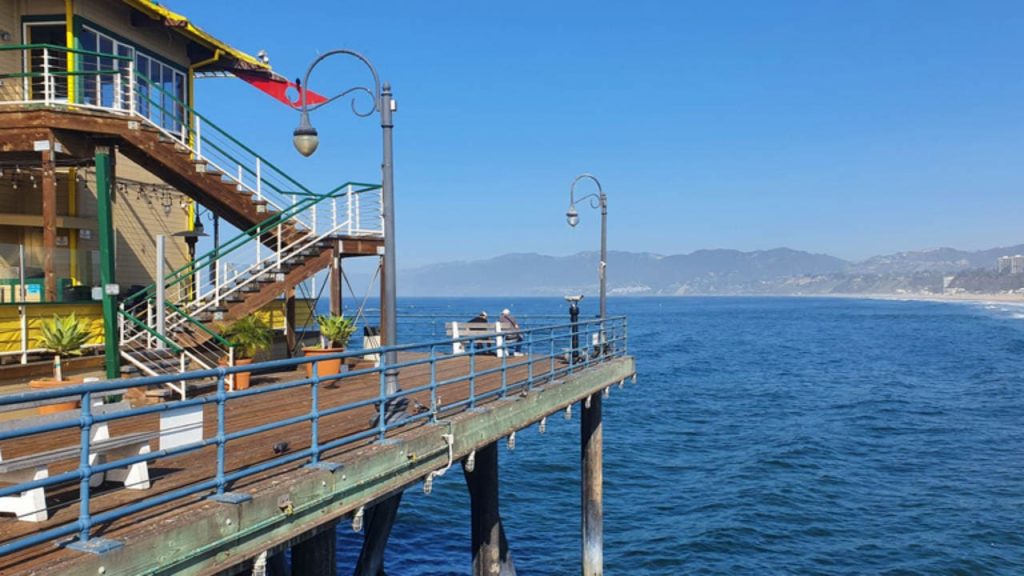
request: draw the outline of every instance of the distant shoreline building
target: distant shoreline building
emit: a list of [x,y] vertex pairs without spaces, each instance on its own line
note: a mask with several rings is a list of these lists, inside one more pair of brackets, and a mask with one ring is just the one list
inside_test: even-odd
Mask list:
[[1024,255],[1018,255],[1020,254],[1012,256],[1002,256],[997,259],[997,272],[1001,274],[1020,274],[1024,273]]

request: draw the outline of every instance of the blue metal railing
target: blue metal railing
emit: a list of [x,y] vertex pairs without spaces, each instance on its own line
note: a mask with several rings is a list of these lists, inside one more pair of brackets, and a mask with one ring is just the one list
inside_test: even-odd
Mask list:
[[[604,336],[600,338],[602,324],[598,319],[540,327],[502,334],[504,338],[519,336],[517,341],[498,342],[492,334],[352,351],[331,355],[297,358],[156,377],[106,381],[55,389],[0,396],[0,406],[34,405],[47,400],[78,397],[81,401],[81,417],[37,424],[26,418],[25,425],[0,431],[0,448],[5,441],[70,429],[79,429],[78,468],[53,476],[0,488],[0,497],[72,482],[79,482],[79,510],[77,520],[14,539],[0,541],[0,556],[76,534],[79,542],[89,541],[93,527],[180,499],[201,494],[224,494],[235,481],[300,460],[316,465],[325,452],[368,439],[383,441],[398,428],[422,421],[434,422],[450,413],[548,383],[575,370],[626,355],[627,318],[615,317],[604,320]],[[100,424],[209,404],[216,404],[216,434],[191,443],[90,465],[92,428]],[[144,462],[148,463],[201,450],[216,446],[216,467],[213,475],[168,491],[92,514],[93,489],[88,482],[93,475]],[[225,417],[228,405],[248,397],[304,389],[309,390],[310,408],[308,412],[228,432]],[[92,399],[115,391],[164,385],[168,382],[209,382],[214,379],[217,392],[185,400],[118,411],[92,411]],[[309,448],[254,462],[235,470],[226,469],[230,444],[255,435],[303,423],[309,423]],[[320,406],[321,385],[336,386],[340,381],[377,374],[380,388],[365,398],[339,406]],[[312,363],[312,376],[228,392],[225,383],[227,376],[244,372],[265,373],[290,370]],[[333,437],[320,428],[325,417],[373,406],[379,415],[364,430]],[[354,369],[335,375],[320,375],[323,361],[358,357],[373,353],[381,360],[378,366]],[[414,375],[403,381],[408,387],[388,395],[383,374],[391,368],[401,370],[418,366],[428,366],[426,381],[418,386]],[[395,401],[428,392],[431,404],[422,412],[387,413]],[[470,370],[446,376],[438,371],[438,365],[467,355]],[[469,386],[469,395],[443,401],[439,391],[462,382]],[[500,385],[484,392],[477,388],[478,378],[499,373]],[[479,356],[499,354],[503,357],[498,366],[477,370]],[[400,362],[391,367],[384,364],[385,352],[398,351]],[[466,353],[453,355],[453,344],[460,343]],[[39,452],[54,449],[38,441]],[[517,346],[523,354],[507,356]]]

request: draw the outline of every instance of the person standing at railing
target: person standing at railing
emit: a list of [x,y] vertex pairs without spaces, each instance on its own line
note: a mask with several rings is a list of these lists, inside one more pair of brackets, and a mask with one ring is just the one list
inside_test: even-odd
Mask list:
[[508,308],[505,307],[499,320],[501,325],[501,329],[502,333],[508,333],[504,340],[509,343],[509,350],[515,355],[521,354],[523,336],[520,331],[521,329],[519,324]]

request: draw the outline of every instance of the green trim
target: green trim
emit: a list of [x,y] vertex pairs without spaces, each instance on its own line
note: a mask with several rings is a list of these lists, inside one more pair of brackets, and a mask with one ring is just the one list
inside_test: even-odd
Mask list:
[[105,344],[105,362],[107,378],[114,379],[120,377],[120,358],[116,303],[114,296],[106,293],[105,286],[116,283],[116,273],[114,249],[115,240],[113,225],[111,199],[114,173],[109,148],[97,147],[95,154],[95,172],[97,200],[97,212],[99,232],[100,268],[100,284],[103,289],[103,309]]
[[186,313],[176,305],[169,302],[165,302],[166,305],[176,312],[189,323],[197,327],[206,333],[225,348],[230,348],[235,346],[235,344],[229,341],[222,336],[214,332],[202,323],[197,321]]
[[[132,315],[122,311],[118,311],[118,315],[121,317],[131,321],[131,323],[141,328],[146,332],[159,340],[169,347],[173,352],[180,353],[184,350],[183,348],[171,340],[152,329],[144,323]],[[109,375],[109,372],[108,374],[108,378],[114,378]],[[108,342],[111,339],[107,338]]]
[[21,23],[51,23],[55,24],[62,23],[66,23],[66,18],[64,12],[56,15],[21,15]]

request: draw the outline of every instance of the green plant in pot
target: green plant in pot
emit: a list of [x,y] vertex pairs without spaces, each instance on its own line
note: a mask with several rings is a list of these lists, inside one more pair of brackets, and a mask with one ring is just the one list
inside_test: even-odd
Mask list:
[[[333,315],[322,315],[317,318],[321,337],[321,348],[304,348],[305,357],[310,357],[339,354],[345,351],[349,340],[357,330],[354,319]],[[337,375],[341,372],[342,358],[337,358],[317,361],[317,373],[320,377]],[[313,369],[313,363],[305,365],[307,377],[312,377]]]
[[[223,337],[233,344],[234,354],[234,366],[251,364],[255,356],[271,347],[272,341],[272,330],[262,319],[254,315],[248,315],[230,324],[222,333]],[[249,388],[251,372],[240,372],[233,375],[234,385],[234,390],[243,390]],[[228,363],[226,358],[224,364]]]
[[[36,389],[48,389],[81,382],[81,379],[64,379],[63,374],[62,358],[81,355],[83,345],[92,337],[92,333],[87,330],[85,323],[77,318],[75,313],[65,316],[54,315],[52,320],[43,322],[41,326],[41,346],[54,355],[53,362],[54,377],[50,379],[37,380],[30,382],[30,387]],[[41,414],[53,413],[73,409],[77,406],[77,401],[43,406],[38,409]]]

